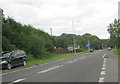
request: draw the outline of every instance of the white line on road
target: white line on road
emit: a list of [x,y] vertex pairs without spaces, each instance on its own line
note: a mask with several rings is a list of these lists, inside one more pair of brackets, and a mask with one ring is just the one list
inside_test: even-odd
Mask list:
[[102,67],[102,70],[106,70],[106,67]]
[[99,74],[104,75],[106,74],[106,71],[100,71],[102,72]]
[[104,82],[104,78],[102,76],[100,79],[99,77],[99,82]]
[[69,63],[70,64],[75,62],[79,60],[77,59],[73,60],[71,60],[64,63],[64,64],[68,64]]
[[103,65],[104,68],[106,65],[106,58],[104,58]]
[[106,71],[106,59],[108,58],[105,58],[106,54],[103,55],[104,60],[103,63],[102,70],[100,74],[101,77],[99,78],[99,82],[104,82],[104,78],[105,80],[104,76],[106,73],[105,69]]
[[63,66],[64,65],[58,65],[60,66],[55,66],[45,70],[38,72],[40,74],[41,73],[45,73],[52,70],[56,69]]
[[11,83],[9,84],[11,84],[22,81],[26,79],[27,78],[22,78],[24,79],[19,79],[14,81]]
[[105,58],[106,54],[105,55],[104,53],[103,58]]
[[69,64],[76,62],[78,60],[72,60],[68,62],[71,63]]
[[36,67],[38,66],[33,66],[31,67],[30,67],[23,69],[18,70],[9,72],[7,73],[0,74],[0,76],[13,73],[25,70]]
[[104,62],[106,62],[107,58],[104,58]]
[[106,65],[103,65],[104,68]]

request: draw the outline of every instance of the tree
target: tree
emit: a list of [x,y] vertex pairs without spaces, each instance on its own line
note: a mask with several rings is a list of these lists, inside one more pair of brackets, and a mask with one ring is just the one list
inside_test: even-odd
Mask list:
[[120,41],[120,20],[115,19],[113,23],[109,24],[107,32],[108,31],[110,35],[110,44],[111,42],[110,46],[112,47],[116,47],[120,48],[120,43],[119,45]]
[[8,18],[3,20],[2,31],[3,40],[2,44],[3,42],[2,46],[4,51],[9,50],[19,49],[23,50],[29,54],[31,54],[33,57],[38,58],[44,58],[44,57],[46,53],[50,53],[53,52],[54,46],[54,40],[52,36],[51,36],[47,33],[35,28],[30,25],[26,25],[19,23],[21,22],[16,22],[13,18],[9,17]]
[[82,36],[84,40],[83,44],[86,45],[88,42],[89,41],[91,45],[91,48],[96,49],[100,49],[101,47],[101,41],[97,36],[89,34],[90,33],[87,33],[83,35]]

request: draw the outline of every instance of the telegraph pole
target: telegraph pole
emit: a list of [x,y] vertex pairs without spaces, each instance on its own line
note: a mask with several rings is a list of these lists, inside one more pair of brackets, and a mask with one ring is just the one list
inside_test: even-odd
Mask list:
[[120,0],[118,3],[118,19],[120,19]]
[[[74,27],[74,21],[72,21],[72,25],[73,33],[73,44],[74,50],[73,48],[74,52],[75,53],[76,53],[75,44],[75,38]],[[76,22],[80,22],[78,19]]]
[[73,48],[75,54],[76,52],[75,46],[75,42],[74,31],[74,22],[72,20],[72,24],[73,32]]
[[52,27],[50,27],[50,32],[52,37]]

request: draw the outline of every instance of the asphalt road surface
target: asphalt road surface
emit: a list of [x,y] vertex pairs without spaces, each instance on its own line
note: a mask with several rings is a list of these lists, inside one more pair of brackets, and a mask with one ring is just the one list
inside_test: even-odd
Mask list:
[[[118,82],[118,63],[117,56],[113,55],[113,51],[111,50],[99,50],[91,53],[87,53],[79,55],[66,58],[50,62],[34,66],[28,68],[11,71],[12,70],[3,73],[1,74],[0,75],[2,78],[2,82],[16,83],[19,82]],[[105,56],[108,56],[108,58],[105,58]],[[112,69],[109,67],[113,67]]]

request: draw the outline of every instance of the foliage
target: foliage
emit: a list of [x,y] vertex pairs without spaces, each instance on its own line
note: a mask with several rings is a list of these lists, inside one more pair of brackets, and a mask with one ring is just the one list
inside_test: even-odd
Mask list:
[[115,47],[120,48],[120,43],[119,45],[120,41],[120,20],[115,19],[113,23],[109,24],[108,29],[108,31],[110,35],[110,45],[111,47]]
[[114,52],[115,55],[120,55],[120,49],[115,49]]
[[110,39],[101,39],[101,42],[102,48],[108,48],[110,45]]
[[59,47],[62,48],[66,48],[71,45],[73,44],[73,38],[72,34],[66,34],[64,33],[60,36],[54,37],[55,41],[55,45],[58,49]]
[[33,27],[29,25],[24,25],[18,22],[17,22],[13,19],[9,17],[6,19],[4,18],[2,26],[2,37],[3,35],[2,42],[3,40],[2,45],[2,47],[4,51],[8,50],[21,49],[28,53],[29,55],[30,53],[33,57],[38,58],[43,58],[43,57],[46,53],[47,52],[53,52],[54,45],[53,42],[53,37],[52,37],[48,34],[38,29],[36,29]]
[[[87,33],[81,36],[79,35],[74,35],[75,41],[76,46],[80,46],[80,48],[87,49],[86,45],[88,41],[91,43],[91,48],[96,49],[102,48],[101,47],[101,41],[97,36],[89,34],[90,33]],[[60,36],[54,37],[55,41],[55,45],[58,49],[59,47],[62,48],[66,48],[70,46],[73,46],[73,34],[66,34],[64,33]]]

